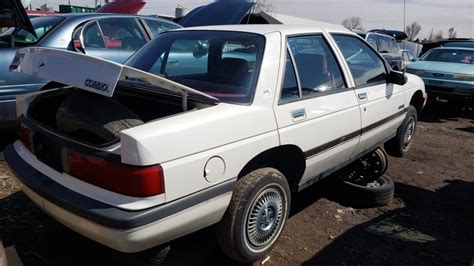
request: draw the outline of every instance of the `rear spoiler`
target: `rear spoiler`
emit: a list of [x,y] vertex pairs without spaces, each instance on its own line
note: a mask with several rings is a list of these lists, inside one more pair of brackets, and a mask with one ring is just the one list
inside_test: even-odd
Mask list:
[[61,83],[108,97],[112,96],[119,81],[136,82],[144,83],[183,95],[184,101],[189,93],[200,95],[216,103],[220,101],[216,98],[186,86],[156,75],[127,66],[103,59],[89,56],[74,52],[57,49],[47,48],[29,47],[18,50],[10,66],[10,71],[20,73],[31,75],[36,77]]

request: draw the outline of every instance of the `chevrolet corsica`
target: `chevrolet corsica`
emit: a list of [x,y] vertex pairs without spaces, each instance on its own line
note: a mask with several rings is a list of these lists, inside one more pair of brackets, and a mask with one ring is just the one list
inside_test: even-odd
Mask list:
[[[416,127],[418,113],[426,102],[425,86],[419,77],[394,71],[372,47],[357,35],[339,27],[264,25],[237,25],[192,28],[167,32],[157,37],[139,51],[124,65],[76,53],[44,48],[26,48],[19,50],[11,66],[11,70],[55,81],[69,86],[18,97],[18,125],[20,140],[5,149],[5,158],[11,172],[22,185],[24,193],[47,213],[71,229],[111,248],[128,253],[138,252],[169,241],[216,223],[218,242],[226,254],[238,261],[249,262],[258,260],[271,250],[281,233],[288,216],[292,192],[299,191],[385,144],[385,149],[390,155],[401,156],[407,152]],[[74,70],[62,66],[75,64]]]

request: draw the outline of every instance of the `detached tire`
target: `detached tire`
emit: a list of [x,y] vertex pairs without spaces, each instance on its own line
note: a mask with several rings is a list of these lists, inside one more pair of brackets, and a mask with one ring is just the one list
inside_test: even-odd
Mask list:
[[245,263],[250,263],[263,258],[273,247],[280,235],[282,231],[289,213],[290,201],[290,190],[286,179],[282,173],[275,169],[271,168],[262,168],[253,171],[243,177],[238,181],[234,190],[230,204],[222,220],[217,224],[216,228],[217,240],[222,250],[230,257],[237,261]]
[[121,131],[126,129],[141,125],[144,123],[139,117],[130,110],[116,101],[110,98],[95,94],[86,92],[76,92],[65,100],[60,106],[56,115],[56,122],[59,130],[66,133],[70,133],[73,137],[92,142],[105,143],[113,141],[117,139]]
[[386,176],[380,176],[374,180],[364,185],[356,183],[352,183],[351,181],[345,181],[341,184],[344,195],[348,200],[350,199],[352,203],[355,207],[378,207],[387,205],[393,198],[394,194],[394,183],[392,179]]
[[403,122],[400,126],[397,131],[397,135],[393,138],[388,141],[384,145],[385,150],[390,156],[402,158],[408,151],[412,140],[416,131],[417,121],[417,113],[416,108],[410,105],[407,112],[406,116]]

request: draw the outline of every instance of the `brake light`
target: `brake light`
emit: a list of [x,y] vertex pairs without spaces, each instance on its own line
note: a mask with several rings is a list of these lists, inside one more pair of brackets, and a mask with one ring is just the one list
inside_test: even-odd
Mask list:
[[138,197],[148,197],[164,193],[164,180],[163,171],[160,165],[144,167],[127,165],[120,163],[111,162],[96,156],[87,155],[71,150],[67,150],[67,172],[74,177],[102,188],[115,192],[126,195]]
[[31,130],[23,123],[18,123],[17,129],[18,131],[19,138],[23,145],[30,151],[32,151],[32,147]]

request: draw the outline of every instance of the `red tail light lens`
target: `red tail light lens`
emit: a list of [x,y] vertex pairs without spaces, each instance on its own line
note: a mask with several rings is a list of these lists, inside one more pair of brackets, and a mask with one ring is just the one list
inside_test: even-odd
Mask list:
[[122,194],[137,197],[148,197],[164,193],[163,170],[159,165],[146,167],[132,166],[108,161],[99,157],[87,155],[70,150],[67,151],[68,168],[67,172],[74,177],[108,190]]
[[30,151],[32,151],[32,147],[31,132],[30,128],[28,128],[25,124],[21,123],[19,123],[18,126],[18,133],[20,141],[21,141],[26,148]]

